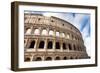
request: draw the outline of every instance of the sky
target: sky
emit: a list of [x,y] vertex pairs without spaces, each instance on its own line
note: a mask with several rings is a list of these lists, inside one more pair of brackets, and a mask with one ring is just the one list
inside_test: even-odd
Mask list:
[[50,12],[46,11],[48,12],[44,11],[46,12],[42,11],[37,11],[39,12],[35,11],[27,11],[34,14],[42,14],[42,15],[50,17],[50,16],[54,16],[60,18],[69,22],[75,26],[77,28],[78,28],[82,35],[84,42],[85,47],[86,45],[86,50],[89,56],[91,56],[91,55],[90,49],[91,51],[90,46],[91,39],[90,41],[91,35],[91,31],[90,18],[90,14],[82,13],[73,13],[69,12],[71,13],[65,12]]

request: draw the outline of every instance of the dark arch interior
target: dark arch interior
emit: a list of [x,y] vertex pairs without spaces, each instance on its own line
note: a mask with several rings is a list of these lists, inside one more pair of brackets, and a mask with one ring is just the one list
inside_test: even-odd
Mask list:
[[30,61],[30,58],[25,58],[25,61]]
[[53,45],[52,41],[49,41],[48,44],[47,48],[50,49],[52,49],[52,45]]
[[35,42],[34,40],[33,40],[30,45],[29,48],[34,48]]
[[52,60],[52,58],[51,57],[47,57],[46,60]]
[[75,59],[78,59],[78,57],[75,57]]
[[63,60],[66,60],[67,58],[68,57],[64,57]]
[[56,57],[55,60],[60,60],[60,57]]
[[28,29],[31,29],[29,27],[25,28],[26,32],[24,33],[26,33]]
[[44,41],[41,41],[39,44],[39,48],[44,48]]
[[66,49],[66,45],[67,44],[63,43],[63,49]]
[[60,43],[58,42],[56,42],[56,49],[60,49]]
[[41,61],[42,60],[41,57],[38,57],[34,60],[37,61]]
[[70,59],[73,59],[73,57],[70,57]]
[[69,50],[72,50],[71,44],[68,44]]
[[76,50],[76,46],[74,44],[74,50]]

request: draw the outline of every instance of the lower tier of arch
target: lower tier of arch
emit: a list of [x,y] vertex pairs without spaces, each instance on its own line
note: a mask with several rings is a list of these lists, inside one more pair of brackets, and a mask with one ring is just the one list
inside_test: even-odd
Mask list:
[[75,52],[77,51],[73,52],[75,51],[71,52],[46,52],[43,51],[39,52],[25,52],[24,59],[25,62],[38,61],[47,61],[60,60],[64,60],[77,59],[86,59],[91,58],[84,52]]

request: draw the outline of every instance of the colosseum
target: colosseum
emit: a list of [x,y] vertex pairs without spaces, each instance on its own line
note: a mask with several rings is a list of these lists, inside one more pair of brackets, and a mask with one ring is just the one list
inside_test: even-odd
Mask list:
[[52,16],[50,17],[45,16],[41,14],[24,13],[24,49],[25,47],[24,52],[24,60],[25,62],[40,61],[47,61],[58,60],[62,60],[79,59],[86,59],[90,58],[87,53],[86,51],[86,47],[85,47],[81,32],[73,25],[70,23],[60,18]]

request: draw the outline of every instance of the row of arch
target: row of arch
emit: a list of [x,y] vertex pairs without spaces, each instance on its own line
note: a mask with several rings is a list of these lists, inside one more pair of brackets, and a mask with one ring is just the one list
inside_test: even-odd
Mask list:
[[34,30],[31,26],[31,28],[26,28],[25,31],[26,29],[25,34],[26,35],[37,35],[50,36],[63,37],[69,39],[78,40],[80,39],[76,36],[72,35],[69,33],[62,32],[56,31],[55,31],[51,29],[50,30],[45,28],[41,30],[41,28],[34,28]]
[[[49,34],[47,30],[48,29],[43,29],[41,32],[38,28],[34,29],[33,33],[31,28],[27,28],[25,34],[27,35],[31,34],[38,35],[42,34],[40,35],[47,35],[54,36],[54,31],[53,30],[49,30]],[[58,30],[56,33],[56,36],[58,36],[62,35],[62,37],[65,37],[65,33],[64,32],[60,34],[60,32]]]
[[[56,58],[55,56],[54,60],[62,60],[75,59],[81,59],[81,57],[67,57],[65,56],[61,58],[62,57],[57,56]],[[43,61],[42,57],[35,57],[37,58],[33,59],[33,61]],[[48,61],[53,60],[53,58],[54,57],[47,57],[46,56],[45,61]],[[25,57],[25,61],[31,61],[31,58],[27,57],[26,59]]]
[[[52,17],[48,18],[46,17],[44,18],[44,16],[38,15],[32,15],[34,16],[31,15],[29,15],[25,14],[25,18],[29,20],[27,21],[26,19],[25,23],[29,23],[30,20],[30,16],[31,16],[31,24],[32,22],[34,25],[36,20],[38,23],[45,24],[38,21],[40,21],[44,22],[44,19],[45,21],[46,24],[49,24],[47,23],[46,22],[49,22],[47,21],[52,22],[53,25],[53,22],[57,22],[60,24],[62,25],[60,26],[64,26],[67,27],[65,26],[67,22],[69,24],[68,22],[63,21],[60,19],[56,17]],[[78,30],[74,28],[74,31],[75,29],[77,33],[78,31]],[[72,29],[72,26],[71,26],[68,28]],[[54,23],[56,24],[58,23]],[[45,18],[46,18],[47,19],[45,19]],[[60,21],[60,22],[59,23],[59,21]]]
[[[39,49],[44,49],[45,48],[45,44],[46,44],[46,48],[49,49],[53,49],[53,48],[57,49],[61,49],[62,48],[64,50],[68,50],[66,49],[78,51],[83,51],[83,47],[75,44],[71,45],[73,44],[62,42],[64,43],[59,43],[61,42],[57,41],[54,43],[53,41],[49,40],[47,41],[47,45],[44,40],[39,41],[38,45],[37,45],[35,40],[33,40],[29,43],[31,44],[27,47],[30,49],[39,48],[37,49],[41,48]],[[38,47],[35,47],[35,43],[37,46]],[[55,47],[54,45],[55,43]]]

